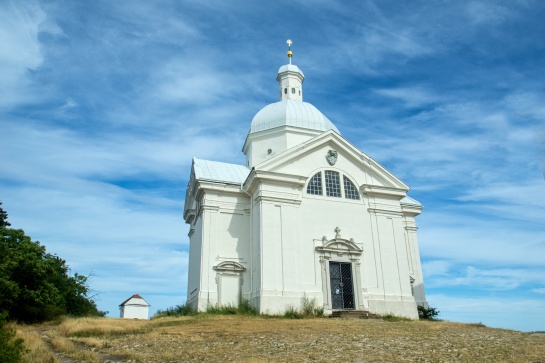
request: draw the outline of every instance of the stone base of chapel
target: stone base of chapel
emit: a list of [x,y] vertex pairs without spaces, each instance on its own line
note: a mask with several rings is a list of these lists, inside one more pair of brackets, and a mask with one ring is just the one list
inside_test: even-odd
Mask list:
[[374,314],[383,316],[386,315],[394,315],[399,317],[403,317],[415,320],[418,320],[418,312],[416,303],[413,301],[395,301],[373,300],[369,300],[369,312]]

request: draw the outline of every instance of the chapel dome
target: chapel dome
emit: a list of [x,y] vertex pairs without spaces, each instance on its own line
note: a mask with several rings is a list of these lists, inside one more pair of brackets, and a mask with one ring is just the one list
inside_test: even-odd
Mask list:
[[325,132],[331,129],[340,134],[340,133],[333,123],[314,106],[309,103],[301,101],[289,99],[267,105],[255,115],[251,123],[249,134],[274,128],[284,126],[289,126]]

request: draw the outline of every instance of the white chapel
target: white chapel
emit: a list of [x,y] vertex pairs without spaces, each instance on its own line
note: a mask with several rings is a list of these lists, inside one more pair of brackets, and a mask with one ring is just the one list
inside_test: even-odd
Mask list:
[[210,304],[238,304],[241,298],[245,299],[261,313],[280,314],[290,305],[299,307],[302,295],[313,298],[330,314],[337,310],[365,311],[381,315],[390,314],[418,319],[417,305],[426,306],[415,219],[422,211],[421,204],[406,195],[410,187],[343,137],[334,124],[313,105],[303,101],[303,73],[292,61],[291,48],[288,52],[289,64],[280,67],[277,77],[281,101],[264,106],[253,118],[242,150],[246,157],[246,166],[193,158],[190,179],[186,193],[184,219],[190,226],[190,244],[187,301],[194,308],[204,312]]

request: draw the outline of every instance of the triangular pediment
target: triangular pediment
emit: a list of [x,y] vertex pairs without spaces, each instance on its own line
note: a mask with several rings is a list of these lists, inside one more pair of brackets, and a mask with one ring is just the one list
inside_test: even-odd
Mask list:
[[410,189],[407,185],[384,167],[369,156],[355,147],[339,134],[333,131],[328,131],[285,151],[259,164],[254,167],[256,173],[276,173],[280,175],[291,175],[303,178],[311,177],[313,172],[325,169],[339,170],[346,174],[361,186],[367,185],[372,186],[397,189],[405,192]]

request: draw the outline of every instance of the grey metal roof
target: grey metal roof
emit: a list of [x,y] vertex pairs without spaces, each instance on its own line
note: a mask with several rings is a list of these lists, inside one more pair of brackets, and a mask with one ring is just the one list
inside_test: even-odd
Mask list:
[[252,121],[249,133],[253,133],[282,126],[291,126],[321,131],[327,131],[331,129],[340,134],[340,133],[333,123],[314,106],[310,103],[293,100],[286,100],[274,103],[266,106],[256,114]]
[[250,172],[249,168],[243,165],[234,164],[212,161],[193,158],[193,165],[195,173],[195,178],[198,180],[205,180],[221,182],[242,184]]
[[297,66],[293,64],[288,64],[281,66],[279,69],[278,74],[286,72],[291,72],[300,73],[303,78],[304,78],[304,74],[303,73],[298,66]]
[[422,207],[422,204],[416,200],[410,197],[407,196],[402,199],[401,199],[400,203],[406,205],[413,205]]

